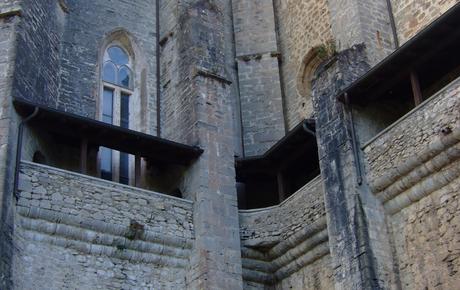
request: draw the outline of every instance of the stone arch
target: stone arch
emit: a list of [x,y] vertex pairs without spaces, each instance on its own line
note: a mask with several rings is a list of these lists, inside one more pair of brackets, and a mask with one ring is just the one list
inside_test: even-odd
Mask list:
[[320,51],[320,47],[316,47],[309,50],[308,52],[303,58],[297,74],[296,83],[297,92],[299,97],[300,113],[303,118],[307,118],[311,116],[313,112],[311,101],[311,93],[312,89],[311,86],[314,75],[316,71],[319,66],[326,58]]

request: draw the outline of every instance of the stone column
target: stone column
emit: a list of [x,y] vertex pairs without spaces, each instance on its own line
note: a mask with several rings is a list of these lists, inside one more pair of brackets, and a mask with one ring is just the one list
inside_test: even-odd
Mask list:
[[14,173],[14,166],[16,150],[16,131],[18,122],[18,118],[12,106],[12,86],[16,52],[16,38],[17,24],[19,23],[21,10],[18,1],[3,1],[0,5],[0,258],[0,289],[9,289],[12,287],[11,266],[14,249],[13,243],[14,217],[13,179]]
[[369,289],[390,288],[397,284],[393,268],[390,243],[385,221],[385,215],[381,204],[370,192],[366,179],[365,169],[359,142],[365,142],[368,134],[356,127],[354,145],[352,129],[353,122],[361,122],[359,115],[355,113],[353,118],[349,107],[337,101],[337,94],[348,85],[363,75],[372,67],[393,51],[394,47],[389,11],[386,0],[329,0],[333,32],[338,52],[337,58],[329,67],[319,71],[319,76],[314,82],[314,101],[317,118],[317,129],[320,152],[320,162],[325,184],[325,204],[327,211],[331,253],[334,262],[336,289]]
[[352,128],[355,123],[361,122],[359,114],[354,113],[353,119],[350,109],[336,99],[338,93],[369,70],[374,65],[392,51],[391,29],[385,1],[329,0],[333,30],[338,49],[338,55],[327,67],[320,69],[313,85],[313,93],[317,124],[317,133],[320,151],[320,163],[325,185],[325,204],[327,213],[331,252],[334,264],[336,289],[377,289],[394,287],[397,283],[393,267],[392,252],[386,226],[385,215],[382,205],[370,192],[366,179],[366,174],[359,142],[366,142],[368,133],[355,126],[355,143],[353,139]]
[[184,142],[193,145],[197,145],[204,149],[204,153],[186,173],[183,190],[185,197],[194,201],[194,220],[195,240],[186,283],[188,289],[242,289],[242,277],[239,226],[234,163],[234,133],[232,117],[232,108],[233,98],[231,84],[226,73],[228,61],[226,51],[225,18],[230,14],[225,11],[229,6],[226,0],[215,1],[201,0],[188,0],[179,4],[179,27],[177,36],[180,80],[178,92],[181,96],[178,100],[183,107],[180,124],[175,132],[180,131]]
[[273,0],[256,1],[252,0],[236,0],[232,2],[233,6],[236,56],[240,92],[242,125],[244,149],[246,156],[261,155],[285,135],[285,128],[279,62],[280,55],[277,42]]

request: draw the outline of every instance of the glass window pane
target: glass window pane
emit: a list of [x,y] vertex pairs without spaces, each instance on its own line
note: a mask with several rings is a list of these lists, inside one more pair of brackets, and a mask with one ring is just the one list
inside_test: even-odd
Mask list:
[[105,147],[100,147],[101,165],[101,178],[108,180],[112,180],[112,150]]
[[119,85],[127,88],[131,88],[131,71],[128,67],[124,66],[120,68],[118,75]]
[[127,94],[122,93],[121,96],[121,119],[120,126],[124,128],[129,128],[129,95]]
[[110,58],[115,64],[120,65],[127,65],[129,62],[129,58],[128,56],[123,49],[118,46],[113,46],[108,49],[108,54]]
[[111,124],[113,123],[113,90],[108,89],[104,87],[103,98],[103,102],[102,106],[103,108],[103,112],[102,121]]
[[117,69],[115,65],[111,62],[109,61],[104,64],[103,71],[103,80],[108,82],[115,83],[116,83],[116,79]]
[[120,155],[120,183],[129,185],[129,154],[121,152]]

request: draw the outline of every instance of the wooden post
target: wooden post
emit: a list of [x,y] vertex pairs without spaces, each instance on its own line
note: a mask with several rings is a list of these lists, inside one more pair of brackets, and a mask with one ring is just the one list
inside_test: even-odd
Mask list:
[[279,197],[279,201],[280,203],[285,200],[285,191],[284,180],[283,175],[281,170],[280,169],[277,173],[278,192]]
[[140,187],[141,185],[141,156],[139,155],[135,155],[135,185],[136,187]]
[[421,90],[418,76],[414,69],[412,70],[410,74],[412,88],[414,99],[415,106],[416,106],[420,105],[423,101],[423,98]]
[[81,148],[80,157],[80,173],[85,174],[87,174],[87,164],[88,146],[88,140],[85,138],[84,137],[81,141],[80,150]]

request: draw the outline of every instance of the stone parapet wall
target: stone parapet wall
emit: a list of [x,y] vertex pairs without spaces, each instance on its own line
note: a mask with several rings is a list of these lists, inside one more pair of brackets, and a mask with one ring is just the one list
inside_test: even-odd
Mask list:
[[17,289],[27,289],[31,284],[36,289],[59,289],[72,285],[79,288],[114,287],[124,288],[139,287],[166,289],[180,289],[185,287],[185,276],[194,236],[191,202],[106,181],[23,161],[21,165],[15,236],[16,235],[17,250],[13,270]]
[[417,33],[439,17],[445,12],[456,4],[460,2],[459,0],[439,0],[435,1],[431,0],[391,0],[399,40],[402,44],[417,34]]
[[456,143],[455,138],[460,126],[460,79],[457,79],[436,94],[378,135],[364,146],[364,151],[369,173],[369,179],[372,191],[376,193],[382,192],[400,179],[407,175],[414,169],[428,161]]
[[298,289],[305,289],[318,285],[320,289],[328,289],[332,284],[332,278],[329,255],[328,236],[323,198],[322,179],[318,177],[300,190],[287,200],[278,206],[257,210],[240,211],[240,226],[242,246],[243,268],[243,277],[246,289],[263,289],[267,286],[283,289],[291,287]]
[[325,216],[324,206],[322,202],[323,197],[322,179],[317,177],[294,194],[289,198],[279,205],[270,208],[250,210],[240,210],[240,226],[241,238],[243,245],[251,245],[256,244],[260,241],[262,243],[278,243],[293,235],[307,224],[311,224]]
[[459,202],[460,180],[460,79],[457,79],[382,133],[364,147],[371,190],[383,204],[387,215],[387,221],[392,240],[396,268],[399,273],[402,289],[428,289],[438,287],[442,289],[454,289],[460,282],[460,262],[459,241],[460,209]]

